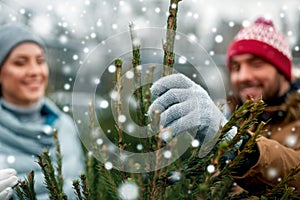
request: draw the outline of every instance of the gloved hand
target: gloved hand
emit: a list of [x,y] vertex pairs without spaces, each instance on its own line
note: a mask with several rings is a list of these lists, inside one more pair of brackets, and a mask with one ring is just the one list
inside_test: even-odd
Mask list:
[[[211,99],[207,92],[204,89],[182,74],[174,74],[162,78],[153,84],[151,91],[152,97],[156,98],[149,108],[148,112],[150,119],[156,109],[160,113],[160,125],[165,128],[170,126],[173,136],[175,136],[182,132],[187,131],[198,138],[203,146],[206,142],[206,148],[204,154],[208,153],[213,147],[217,141],[215,138],[221,126],[225,125],[228,121]],[[236,133],[236,129],[232,129],[227,135],[226,141],[232,139]]]
[[3,200],[8,200],[12,197],[13,193],[13,191],[12,187],[16,186],[18,183],[18,179],[16,175],[18,173],[13,169],[7,168],[9,169],[4,169],[0,170],[0,199]]

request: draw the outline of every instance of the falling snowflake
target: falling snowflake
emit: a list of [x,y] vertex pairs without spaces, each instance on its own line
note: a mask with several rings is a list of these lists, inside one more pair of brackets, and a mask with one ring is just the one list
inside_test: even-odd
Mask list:
[[63,106],[62,110],[65,112],[69,112],[70,111],[70,107],[68,106]]
[[110,162],[106,162],[104,166],[107,170],[111,170],[113,168],[113,164]]
[[178,60],[179,64],[186,64],[187,60],[188,59],[184,56],[180,56]]
[[137,148],[137,150],[141,151],[143,149],[143,145],[142,144],[138,144],[136,148]]
[[10,164],[14,163],[16,159],[15,158],[15,157],[11,155],[7,157],[7,162]]
[[172,174],[168,177],[172,183],[174,183],[180,181],[182,177],[182,174],[180,172],[176,171],[170,173]]
[[270,167],[267,171],[267,177],[271,180],[276,178],[277,176],[278,178],[278,170],[276,168]]
[[139,195],[139,188],[136,183],[127,181],[123,182],[118,188],[118,196],[119,196],[121,200],[133,200],[138,199]]
[[210,173],[214,173],[215,171],[215,166],[213,165],[208,165],[207,167],[207,171]]
[[115,65],[111,65],[108,67],[108,71],[111,73],[115,73],[116,71],[116,66]]
[[99,146],[103,144],[103,139],[100,138],[96,140],[96,142]]
[[223,41],[223,36],[221,35],[217,35],[215,38],[215,42],[218,43],[222,43]]
[[192,146],[195,147],[199,147],[200,143],[198,139],[197,141],[196,139],[192,141]]
[[99,104],[100,108],[104,109],[108,108],[109,104],[110,103],[106,100],[102,100]]
[[168,150],[163,153],[164,157],[168,159],[172,157],[172,152]]
[[118,117],[118,121],[121,123],[124,123],[126,120],[126,116],[125,115],[121,115]]
[[133,71],[127,71],[126,73],[126,77],[127,79],[131,79],[134,78],[134,74]]
[[291,135],[293,134],[289,135],[285,138],[285,144],[290,147],[295,147],[297,145],[298,141],[298,137],[295,135]]

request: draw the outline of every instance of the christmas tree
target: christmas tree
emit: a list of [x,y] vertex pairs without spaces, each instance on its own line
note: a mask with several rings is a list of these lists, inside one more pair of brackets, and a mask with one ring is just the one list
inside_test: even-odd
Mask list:
[[[155,65],[148,66],[146,74],[141,68],[141,44],[133,23],[129,23],[129,28],[132,47],[131,64],[133,71],[133,82],[135,90],[131,98],[134,102],[134,106],[128,106],[128,98],[123,95],[124,81],[121,77],[128,71],[124,71],[124,59],[116,58],[112,64],[115,68],[113,81],[116,97],[113,101],[115,104],[111,111],[117,120],[110,119],[108,124],[95,117],[94,102],[89,103],[89,129],[85,130],[88,136],[89,146],[85,149],[86,155],[86,172],[78,176],[78,180],[74,180],[73,187],[78,199],[90,200],[107,199],[239,199],[251,197],[246,191],[234,193],[233,188],[237,187],[231,173],[242,164],[247,154],[253,151],[256,141],[264,127],[264,123],[257,124],[257,118],[265,106],[263,101],[254,102],[251,98],[235,111],[227,124],[219,130],[216,138],[201,145],[199,141],[188,133],[183,133],[172,139],[172,130],[164,129],[159,126],[159,113],[153,113],[153,119],[149,120],[147,112],[151,102],[150,86],[153,81]],[[68,199],[63,190],[63,174],[61,174],[61,162],[60,145],[55,132],[54,136],[57,145],[56,164],[52,163],[51,158],[47,150],[38,157],[38,163],[42,169],[45,177],[45,186],[49,191],[49,199]],[[163,59],[161,76],[165,76],[174,72],[175,57],[174,48],[176,38],[177,16],[180,0],[170,0],[167,23],[166,38],[162,43]],[[257,198],[264,199],[291,199],[296,198],[293,188],[287,186],[288,182],[292,180],[294,175],[299,172],[300,166],[296,166],[292,171],[289,176],[285,177],[279,184],[267,193]],[[34,188],[34,170],[28,174],[28,178],[22,181],[16,189],[19,199],[36,199]],[[127,106],[132,119],[136,124],[147,128],[137,130],[129,135],[123,125],[124,112]],[[236,144],[243,140],[253,125],[258,125],[256,131],[251,133],[252,137],[237,152]],[[238,130],[236,136],[229,142],[224,142],[223,138],[234,125]],[[106,136],[107,140],[103,139],[104,128],[98,128],[97,124],[108,127],[110,134]],[[236,152],[237,155],[232,158],[226,156],[230,152]],[[100,134],[95,134],[100,130]],[[113,150],[110,144],[114,146]]]

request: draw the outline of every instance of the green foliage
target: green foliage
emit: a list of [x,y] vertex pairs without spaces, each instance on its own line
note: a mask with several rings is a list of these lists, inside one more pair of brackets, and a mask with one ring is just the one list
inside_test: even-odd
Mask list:
[[28,178],[23,181],[20,181],[18,186],[16,188],[16,192],[19,199],[22,200],[28,199],[32,200],[36,200],[36,194],[34,188],[34,171],[32,171],[28,174]]
[[[57,133],[55,130],[54,135],[54,139],[56,143],[56,152],[57,164],[56,169],[53,164],[50,156],[48,150],[44,150],[43,154],[39,155],[38,156],[38,163],[41,168],[44,175],[45,183],[45,187],[48,189],[49,193],[49,199],[52,200],[66,200],[68,199],[66,195],[63,190],[63,180],[61,172],[62,163],[61,158],[60,146],[57,135]],[[19,184],[16,189],[17,194],[20,200],[21,199],[28,200],[32,200],[36,199],[36,193],[34,189],[34,171],[32,171],[28,174],[28,178],[24,181],[19,181]]]
[[[235,186],[232,173],[242,165],[247,155],[253,151],[260,133],[263,129],[264,123],[257,125],[257,118],[266,105],[261,101],[255,102],[249,98],[244,105],[236,109],[228,123],[220,129],[216,145],[208,154],[201,158],[199,156],[200,147],[190,147],[175,161],[162,168],[157,167],[162,162],[162,154],[157,151],[153,161],[156,170],[140,173],[132,173],[114,169],[106,169],[103,160],[99,161],[91,152],[86,151],[86,169],[85,174],[81,174],[73,183],[74,192],[79,200],[85,200],[120,199],[120,187],[126,183],[133,183],[137,186],[138,194],[137,199],[143,200],[186,199],[192,200],[207,199],[217,200],[222,199],[241,199],[249,197],[248,192],[232,193]],[[154,152],[164,147],[172,148],[176,143],[167,143],[163,142],[160,134],[164,131],[159,126],[159,113],[155,113],[151,123],[152,129],[148,132],[153,137],[143,138],[135,138],[123,133],[122,123],[117,122],[109,137],[118,148],[135,151],[137,144],[142,144],[143,148],[140,152]],[[148,124],[146,113],[151,102],[150,89],[155,66],[151,67],[147,76],[147,83],[146,87],[141,87],[141,73],[136,67],[141,64],[139,46],[133,43],[137,36],[134,31],[133,23],[130,25],[133,52],[132,64],[134,68],[136,89],[134,96],[139,106],[134,112],[133,119],[140,125]],[[48,151],[38,156],[38,163],[42,169],[45,179],[45,187],[49,190],[49,200],[68,199],[62,188],[63,182],[61,171],[62,162],[59,143],[55,132],[57,166],[53,167]],[[173,51],[176,28],[178,6],[179,0],[170,0],[169,14],[167,25],[168,29],[166,43],[163,44],[164,54],[164,75],[170,74],[174,61],[174,55]],[[292,188],[287,185],[300,170],[298,165],[286,178],[270,191],[258,198],[263,199],[293,199],[295,194]],[[31,172],[26,180],[21,182],[16,190],[20,200],[35,199],[34,184],[34,172]],[[116,59],[115,64],[117,68],[116,75],[116,89],[119,95],[122,87],[121,79],[122,69],[122,59]],[[224,142],[227,133],[233,126],[237,127],[237,134],[230,142]],[[253,135],[244,146],[237,151],[238,143],[249,134]],[[116,104],[118,117],[122,114],[122,99],[121,95]],[[226,153],[236,151],[238,155],[226,160],[222,160]],[[91,129],[86,132],[94,131],[93,106],[91,106]],[[104,152],[108,148],[104,143],[98,150]],[[253,133],[248,130],[254,125],[258,127]],[[139,168],[138,163],[132,163],[132,168]],[[104,160],[108,160],[109,156],[104,155]]]
[[[199,157],[199,152],[200,148],[189,148],[186,153],[175,162],[161,169],[145,173],[132,173],[119,171],[115,169],[106,169],[103,163],[96,159],[91,152],[87,152],[86,163],[86,173],[81,175],[78,180],[74,180],[73,185],[77,198],[81,200],[116,199],[120,199],[118,191],[120,186],[126,182],[132,182],[136,184],[139,189],[139,195],[138,199],[206,199],[240,199],[249,197],[248,193],[244,191],[237,194],[232,193],[232,190],[235,186],[231,174],[233,169],[239,167],[243,162],[246,152],[250,152],[255,144],[255,139],[259,137],[259,133],[264,128],[262,123],[244,147],[233,160],[228,160],[227,165],[222,166],[222,158],[225,153],[234,149],[236,143],[242,139],[247,132],[249,127],[249,122],[255,122],[257,117],[260,113],[264,106],[263,102],[254,102],[251,99],[238,109],[227,124],[220,131],[219,140],[211,152],[201,159]],[[46,187],[49,191],[49,199],[68,199],[60,187],[62,183],[59,175],[55,175],[60,167],[54,168],[47,150],[39,158],[38,162],[42,169],[44,174]],[[259,197],[261,199],[296,199],[294,190],[288,184],[300,170],[299,165],[293,169],[291,173],[286,177],[275,187],[267,193]],[[26,180],[21,182],[17,188],[17,192],[19,199],[35,199],[34,184],[34,172],[32,171]],[[239,127],[237,137],[228,143],[222,141],[221,138],[225,137],[227,132],[233,126]],[[162,142],[159,137],[155,137],[150,141],[149,145],[157,148],[161,148]],[[55,156],[61,157],[59,147]],[[160,155],[157,154],[158,161]]]

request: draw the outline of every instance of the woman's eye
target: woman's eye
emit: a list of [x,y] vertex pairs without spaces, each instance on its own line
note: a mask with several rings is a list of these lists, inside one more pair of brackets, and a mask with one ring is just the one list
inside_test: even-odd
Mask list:
[[22,60],[18,60],[14,62],[14,65],[18,66],[22,66],[26,64],[26,62]]
[[40,64],[44,64],[46,62],[45,58],[39,58],[38,60],[37,58],[37,63]]

